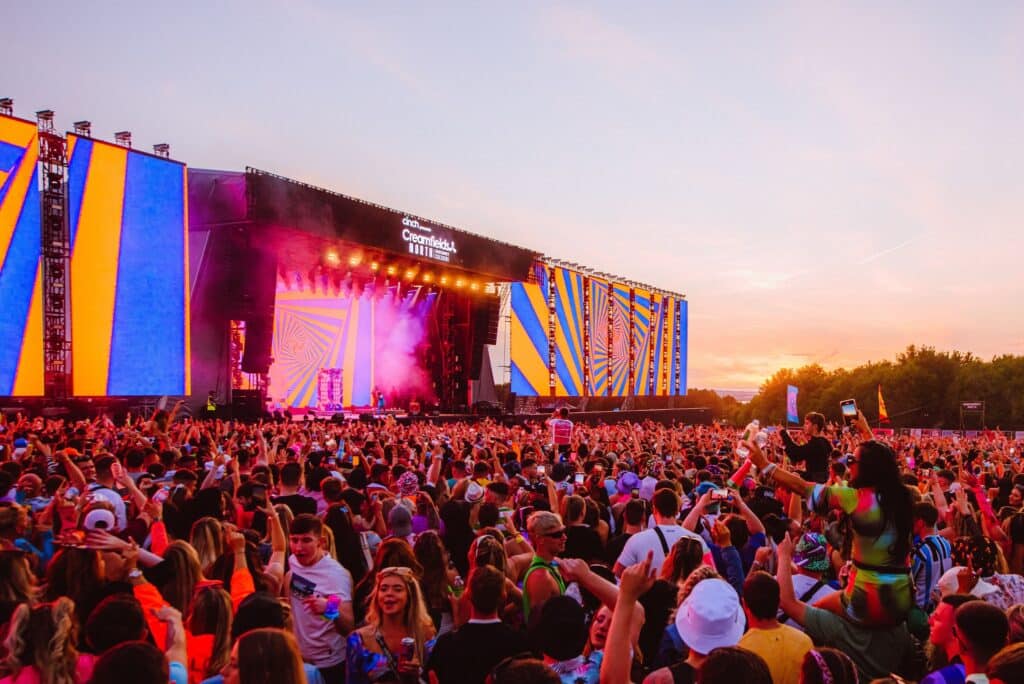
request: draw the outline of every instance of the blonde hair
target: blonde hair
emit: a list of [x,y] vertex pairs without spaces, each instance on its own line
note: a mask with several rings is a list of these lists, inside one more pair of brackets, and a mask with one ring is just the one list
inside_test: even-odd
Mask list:
[[382,623],[382,617],[378,608],[377,596],[382,579],[386,577],[399,577],[405,586],[407,598],[402,617],[403,624],[408,633],[415,641],[416,654],[420,663],[425,663],[425,644],[434,634],[434,625],[427,609],[419,583],[413,570],[407,567],[398,567],[393,566],[383,568],[377,573],[374,587],[369,599],[369,604],[366,615],[366,625],[379,629]]
[[211,677],[220,673],[230,660],[231,642],[231,634],[233,615],[231,597],[221,586],[206,586],[196,592],[191,601],[189,614],[186,623],[188,630],[194,635],[212,634],[214,638],[210,656],[203,673],[204,677]]
[[337,553],[334,531],[329,526],[324,525],[322,530],[324,547],[332,559],[340,562]]
[[171,570],[169,574],[170,578],[161,588],[161,593],[171,605],[185,615],[189,613],[190,605],[196,584],[204,578],[197,551],[188,543],[181,540],[176,540],[169,545],[165,551],[164,558]]
[[220,520],[207,516],[196,521],[191,528],[189,542],[195,550],[199,559],[204,574],[209,574],[214,564],[224,552],[224,531]]
[[4,644],[7,654],[0,669],[5,674],[16,680],[23,667],[35,667],[38,671],[41,684],[75,684],[77,677],[77,664],[79,655],[77,649],[77,629],[74,617],[75,604],[68,598],[64,597],[53,602],[30,608],[25,602],[19,605],[12,616],[7,637]]

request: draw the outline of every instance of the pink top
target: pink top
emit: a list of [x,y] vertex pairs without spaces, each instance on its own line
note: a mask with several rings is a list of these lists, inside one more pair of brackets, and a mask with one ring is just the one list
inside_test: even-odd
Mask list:
[[[41,684],[42,679],[39,671],[34,665],[22,668],[16,676],[10,676],[0,679],[0,684]],[[96,660],[96,656],[89,654],[80,654],[77,663],[75,680],[76,684],[84,684],[90,680],[92,675]]]

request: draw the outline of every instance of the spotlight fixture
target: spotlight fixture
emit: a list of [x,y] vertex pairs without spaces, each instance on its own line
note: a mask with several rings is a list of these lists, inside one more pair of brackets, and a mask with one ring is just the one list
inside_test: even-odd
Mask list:
[[379,263],[375,261],[373,261],[370,266],[371,270],[375,272],[379,269]]
[[440,284],[445,286],[448,282],[448,278],[449,277],[442,275],[440,279]]
[[349,260],[349,264],[352,266],[357,266],[361,263],[361,258],[357,255],[352,255]]
[[390,275],[395,275],[397,271],[396,267],[392,265],[387,267],[387,274]]
[[456,288],[461,288],[465,286],[465,280],[462,278],[458,278],[455,283]]
[[0,99],[0,115],[13,116],[13,112],[14,100],[11,98],[5,97]]
[[480,288],[479,283],[473,281],[470,285],[470,289],[473,291],[478,291]]
[[415,271],[412,269],[407,269],[405,273],[405,277],[408,281],[413,279],[415,275]]
[[427,283],[431,283],[433,280],[433,275],[430,273],[425,273],[423,276],[423,281]]
[[338,252],[334,249],[328,249],[325,253],[324,258],[326,263],[332,266],[337,266],[340,262],[340,258]]

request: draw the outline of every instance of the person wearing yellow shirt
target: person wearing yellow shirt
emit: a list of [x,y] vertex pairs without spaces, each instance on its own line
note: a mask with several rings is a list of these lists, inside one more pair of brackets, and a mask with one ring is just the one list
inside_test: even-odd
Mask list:
[[780,601],[780,588],[776,579],[767,573],[758,571],[751,574],[744,583],[742,601],[748,624],[748,630],[741,638],[737,645],[762,657],[767,664],[774,684],[799,684],[801,667],[805,654],[813,648],[813,642],[806,634],[790,626],[781,624],[777,618]]

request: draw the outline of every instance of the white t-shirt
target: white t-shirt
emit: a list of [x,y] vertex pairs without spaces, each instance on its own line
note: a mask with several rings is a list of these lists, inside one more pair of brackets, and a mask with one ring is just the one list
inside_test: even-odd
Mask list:
[[305,606],[302,599],[308,596],[328,597],[336,594],[342,602],[352,602],[352,578],[350,572],[327,554],[313,566],[302,566],[293,555],[288,559],[292,570],[289,592],[295,634],[304,660],[320,668],[331,667],[346,660],[346,640],[335,628],[334,622],[311,612]]
[[[655,571],[659,570],[664,562],[666,555],[660,540],[653,527],[630,536],[616,562],[625,568],[643,561],[647,556],[648,552],[653,552],[651,569]],[[700,541],[704,554],[709,552],[708,546],[700,536],[678,525],[670,525],[656,525],[662,532],[669,550],[681,537],[689,537]]]

